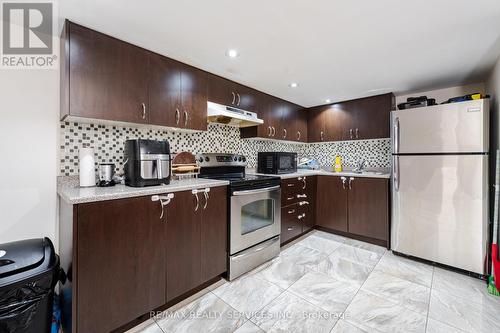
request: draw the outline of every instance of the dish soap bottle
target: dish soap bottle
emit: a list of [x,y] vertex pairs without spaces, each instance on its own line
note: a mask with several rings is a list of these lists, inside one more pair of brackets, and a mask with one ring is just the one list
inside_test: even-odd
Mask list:
[[338,154],[335,158],[334,171],[337,172],[342,172],[342,160],[341,156],[338,156]]

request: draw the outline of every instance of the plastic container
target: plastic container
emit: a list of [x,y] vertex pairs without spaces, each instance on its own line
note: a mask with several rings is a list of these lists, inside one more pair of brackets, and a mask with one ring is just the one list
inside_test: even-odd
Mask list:
[[53,308],[54,288],[58,280],[59,272],[59,258],[55,253],[52,242],[47,238],[40,238],[0,244],[0,333],[47,333],[51,331]]

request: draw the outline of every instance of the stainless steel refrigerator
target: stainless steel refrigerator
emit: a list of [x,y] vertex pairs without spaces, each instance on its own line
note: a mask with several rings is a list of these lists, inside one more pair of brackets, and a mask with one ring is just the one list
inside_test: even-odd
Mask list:
[[487,254],[488,219],[488,162],[489,140],[489,99],[480,100],[395,111],[391,112],[392,168],[392,201],[391,246],[393,251],[447,265],[480,274],[485,274],[485,262]]

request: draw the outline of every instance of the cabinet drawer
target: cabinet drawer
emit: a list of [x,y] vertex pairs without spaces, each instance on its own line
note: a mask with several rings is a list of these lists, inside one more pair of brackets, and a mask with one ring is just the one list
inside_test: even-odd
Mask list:
[[298,217],[298,209],[297,205],[293,205],[286,207],[282,208],[281,215],[281,244],[301,234],[302,232],[302,225]]

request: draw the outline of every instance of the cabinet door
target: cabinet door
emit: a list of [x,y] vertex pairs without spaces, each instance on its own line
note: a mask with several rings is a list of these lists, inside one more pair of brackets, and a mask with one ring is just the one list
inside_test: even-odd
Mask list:
[[228,235],[227,224],[228,208],[227,187],[215,187],[210,189],[208,200],[206,202],[204,196],[200,194],[203,204],[201,230],[201,270],[203,283],[227,271],[227,267],[228,253],[227,249],[228,245]]
[[157,54],[150,53],[150,59],[149,63],[150,67],[149,74],[150,75],[149,84],[150,103],[149,110],[149,120],[151,124],[162,126],[176,127],[180,127],[181,107],[181,80],[179,63],[175,61]]
[[207,130],[207,91],[208,87],[207,80],[207,73],[190,66],[181,64],[181,98],[182,102],[181,119],[181,127],[196,130]]
[[76,312],[74,322],[78,332],[109,332],[158,307],[165,303],[165,254],[164,249],[166,221],[160,220],[160,206],[148,197],[114,200],[78,205],[75,223],[76,238],[74,245],[77,260],[73,264],[76,292]]
[[307,123],[308,129],[307,131],[308,135],[308,142],[320,142],[325,141],[326,137],[325,129],[326,125],[326,112],[327,108],[323,106],[311,108],[307,110],[308,114],[308,125]]
[[348,231],[347,222],[347,187],[343,185],[341,177],[331,176],[318,176],[317,180],[316,207],[317,225],[330,229],[346,232]]
[[248,87],[239,84],[235,84],[236,98],[236,107],[244,110],[254,112],[258,112],[258,105],[259,107],[258,98],[258,92]]
[[234,106],[236,100],[236,96],[233,90],[233,83],[229,80],[223,78],[212,74],[206,74],[209,76],[208,81],[208,100],[212,102],[224,105],[230,106]]
[[120,84],[122,85],[121,94],[121,106],[120,115],[123,120],[135,123],[148,123],[148,111],[149,107],[148,86],[148,51],[125,42],[121,42],[120,71]]
[[189,191],[182,192],[176,192],[175,196],[166,208],[167,214],[167,221],[166,225],[167,233],[166,239],[163,243],[166,248],[166,259],[167,289],[166,294],[167,302],[183,294],[200,285],[201,281],[201,264],[200,260],[201,252],[201,204],[201,200],[195,212],[196,202],[196,197]]
[[286,102],[282,100],[280,104],[281,110],[281,118],[278,124],[279,126],[279,132],[275,135],[279,139],[290,141],[296,141],[296,120],[298,115],[296,107],[291,103]]
[[69,99],[69,113],[73,116],[98,119],[120,120],[129,120],[122,116],[120,99],[121,95],[120,68],[120,56],[121,42],[113,38],[72,23],[67,23],[69,45],[67,57],[69,76]]
[[297,111],[296,122],[296,131],[294,134],[294,140],[300,142],[307,142],[308,140],[307,115],[307,111],[302,109],[301,109]]
[[372,238],[383,240],[387,240],[389,231],[388,202],[388,193],[389,185],[387,179],[364,178],[356,178],[351,181],[351,188],[348,195],[348,210],[349,222],[348,231],[351,233]]
[[329,106],[325,112],[324,118],[325,126],[325,141],[336,141],[347,140],[345,128],[347,123],[349,123],[349,115],[344,108],[343,104],[334,104]]
[[306,214],[303,220],[303,232],[306,232],[314,228],[315,222],[316,211],[317,193],[317,176],[304,176],[299,178],[299,183],[302,183],[303,192],[307,195],[306,199],[301,201],[306,203],[301,206],[299,201],[299,214]]

